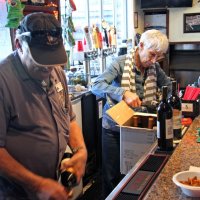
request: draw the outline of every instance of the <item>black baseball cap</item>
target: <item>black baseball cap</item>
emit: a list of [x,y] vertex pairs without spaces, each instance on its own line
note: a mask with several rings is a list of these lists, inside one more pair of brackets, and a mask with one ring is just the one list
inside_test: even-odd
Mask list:
[[62,29],[60,24],[53,14],[38,12],[34,13],[32,13],[25,16],[21,22],[19,27],[18,28],[18,33],[24,37],[28,44],[29,49],[33,59],[37,64],[46,66],[61,65],[65,65],[67,62],[67,55],[63,44],[62,33]]

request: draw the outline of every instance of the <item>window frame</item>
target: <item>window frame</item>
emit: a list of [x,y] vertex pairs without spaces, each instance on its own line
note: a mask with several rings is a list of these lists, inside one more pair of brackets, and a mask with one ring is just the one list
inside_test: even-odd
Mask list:
[[[114,23],[110,24],[116,26],[117,20],[117,13],[120,11],[117,9],[117,5],[118,1],[121,1],[123,6],[122,11],[123,9],[124,17],[122,24],[123,22],[123,26],[124,27],[120,28],[124,30],[124,33],[121,39],[122,40],[128,38],[129,34],[128,33],[128,20],[129,20],[128,16],[130,15],[131,18],[131,13],[128,13],[128,0],[112,0],[113,17],[112,22]],[[90,2],[93,0],[86,0],[87,5],[86,8],[87,8],[86,13],[87,13],[85,17],[86,17],[87,25],[90,27],[92,27],[92,23],[90,17],[90,11],[89,13]],[[100,18],[102,21],[103,17],[103,0],[98,0],[100,7]],[[100,26],[99,28],[102,33],[102,27]],[[123,41],[117,41],[118,44],[122,42]],[[73,20],[73,11],[72,13],[72,22]],[[74,11],[77,12],[78,12],[78,10]],[[122,12],[121,9],[120,12]],[[117,27],[116,27],[117,29],[119,28]]]

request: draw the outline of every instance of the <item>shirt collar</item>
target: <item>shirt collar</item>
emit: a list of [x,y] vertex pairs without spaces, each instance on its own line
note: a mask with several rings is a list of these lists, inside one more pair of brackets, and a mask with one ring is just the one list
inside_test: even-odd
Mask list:
[[30,77],[27,73],[22,63],[18,54],[17,50],[13,52],[13,59],[12,61],[16,70],[18,74],[22,79],[24,81],[29,80],[30,78]]
[[[29,76],[30,75],[26,72],[25,68],[22,63],[19,56],[17,51],[14,51],[13,54],[14,57],[13,57],[12,61],[18,74],[21,78],[24,81],[33,80],[33,78]],[[51,74],[50,75],[50,79],[52,82],[53,84],[54,82],[54,80],[52,76],[53,76],[54,69],[53,69]]]

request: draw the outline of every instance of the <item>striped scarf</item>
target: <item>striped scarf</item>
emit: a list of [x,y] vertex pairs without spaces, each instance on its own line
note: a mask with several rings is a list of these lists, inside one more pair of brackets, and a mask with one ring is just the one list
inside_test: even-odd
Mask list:
[[[123,88],[136,94],[135,74],[133,68],[135,65],[135,63],[134,58],[136,49],[132,49],[129,54],[127,54],[125,62],[125,65],[122,77],[121,86]],[[151,65],[147,70],[147,77],[144,84],[144,96],[143,103],[149,103],[154,100],[156,100],[157,85],[156,82],[157,82],[156,69],[155,65]]]

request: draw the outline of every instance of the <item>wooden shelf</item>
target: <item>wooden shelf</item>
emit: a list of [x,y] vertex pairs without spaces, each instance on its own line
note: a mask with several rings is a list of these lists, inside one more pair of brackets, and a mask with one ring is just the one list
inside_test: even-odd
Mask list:
[[24,14],[32,13],[33,12],[40,12],[53,13],[54,11],[58,11],[58,7],[43,6],[26,5],[23,12],[24,12]]
[[200,41],[183,41],[179,42],[170,42],[170,45],[181,44],[200,44]]
[[147,9],[143,10],[144,13],[148,15],[161,14],[167,14],[168,10],[166,9],[161,9],[157,8],[159,9],[149,9],[145,10]]
[[25,7],[23,11],[24,16],[31,13],[36,12],[42,12],[47,13],[54,14],[59,21],[60,21],[60,5],[59,0],[45,0],[45,5],[41,6],[43,5],[25,5]]

